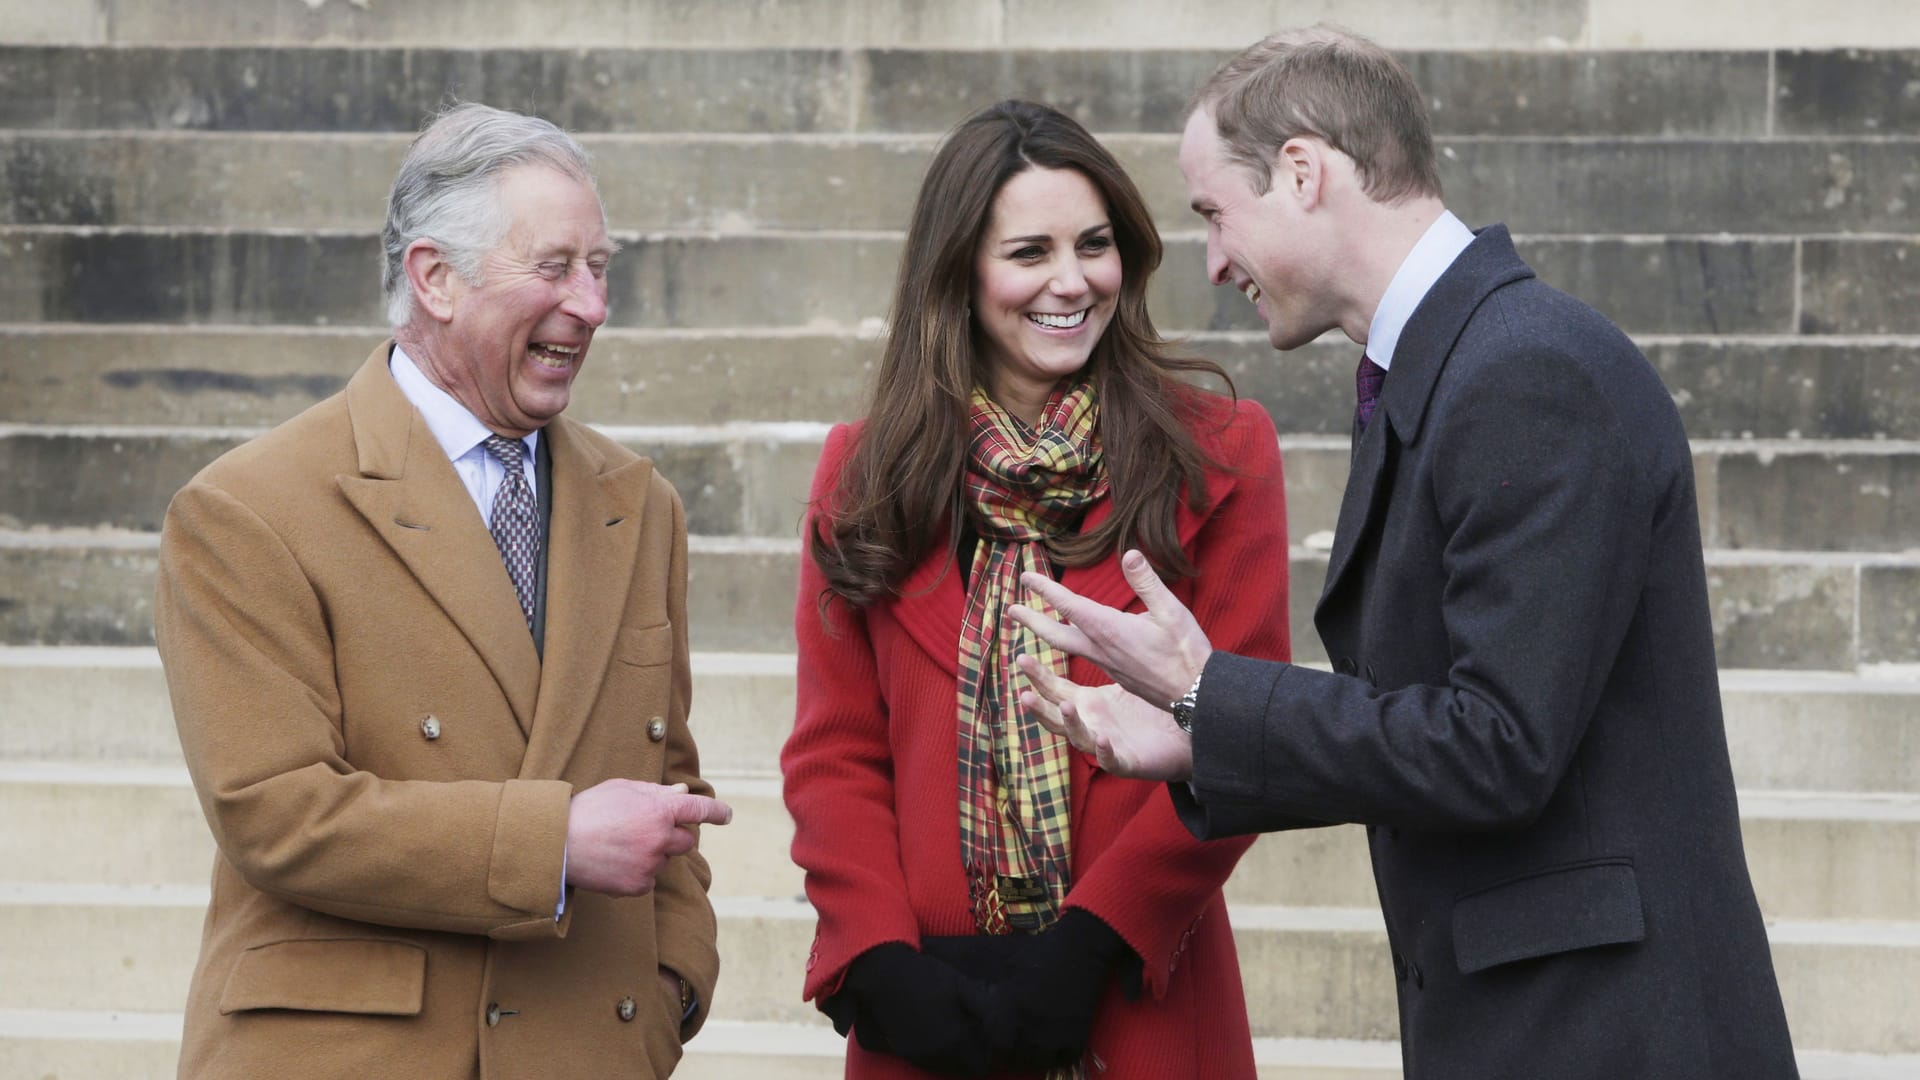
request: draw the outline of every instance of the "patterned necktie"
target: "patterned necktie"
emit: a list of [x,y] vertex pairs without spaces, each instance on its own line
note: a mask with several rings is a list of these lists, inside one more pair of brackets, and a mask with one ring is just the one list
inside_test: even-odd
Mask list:
[[540,542],[536,501],[524,474],[525,442],[493,434],[485,440],[485,447],[505,468],[506,476],[495,495],[491,515],[490,532],[500,552],[530,632],[534,617],[535,568]]
[[1357,397],[1356,420],[1358,430],[1363,432],[1374,413],[1387,371],[1375,363],[1367,356],[1363,355],[1356,371],[1356,387]]

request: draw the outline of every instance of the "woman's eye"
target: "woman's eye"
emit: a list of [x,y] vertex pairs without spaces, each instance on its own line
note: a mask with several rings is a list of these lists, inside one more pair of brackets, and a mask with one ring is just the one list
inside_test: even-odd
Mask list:
[[1089,238],[1082,243],[1082,249],[1089,252],[1096,253],[1104,252],[1113,246],[1111,237],[1097,236]]
[[1043,249],[1036,245],[1030,245],[1021,248],[1012,253],[1012,258],[1022,261],[1032,261],[1043,257],[1045,253]]

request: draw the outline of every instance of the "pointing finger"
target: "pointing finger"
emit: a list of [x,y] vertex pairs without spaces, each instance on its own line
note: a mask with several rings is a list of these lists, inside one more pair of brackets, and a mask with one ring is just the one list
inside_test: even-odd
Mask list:
[[673,820],[676,825],[710,824],[723,825],[731,822],[732,810],[729,805],[719,800],[704,796],[682,794],[672,798],[670,804]]

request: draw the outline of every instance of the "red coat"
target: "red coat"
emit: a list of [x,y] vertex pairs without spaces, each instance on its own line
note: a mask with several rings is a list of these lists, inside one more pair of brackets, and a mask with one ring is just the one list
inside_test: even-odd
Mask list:
[[[838,991],[850,960],[881,943],[975,932],[960,855],[957,804],[956,668],[965,599],[960,572],[942,552],[914,570],[896,598],[861,610],[837,601],[828,608],[829,634],[817,611],[825,579],[810,558],[802,557],[797,609],[798,705],[795,727],[781,754],[786,802],[797,825],[793,849],[819,920],[802,996],[815,1002]],[[1072,885],[1065,904],[1086,909],[1116,930],[1143,959],[1147,992],[1131,1002],[1110,986],[1091,1035],[1090,1049],[1106,1067],[1099,1080],[1254,1077],[1255,1072],[1241,980],[1221,887],[1252,840],[1196,841],[1178,820],[1164,784],[1118,778],[1099,770],[1091,757],[1074,751],[1071,772]],[[1288,659],[1287,541],[1279,451],[1272,421],[1257,404],[1241,400],[1225,428],[1195,432],[1203,449],[1227,469],[1208,474],[1208,508],[1197,514],[1180,507],[1177,534],[1200,574],[1172,586],[1219,648],[1270,659]],[[1102,603],[1140,610],[1114,558],[1063,572],[1063,584]],[[829,435],[813,482],[812,504],[831,495],[858,429],[843,424]],[[924,1075],[896,1057],[869,1053],[849,1040],[847,1076],[905,1079]],[[1073,660],[1070,677],[1088,685],[1109,681],[1090,663]],[[1088,527],[1112,512],[1105,499],[1089,510]]]

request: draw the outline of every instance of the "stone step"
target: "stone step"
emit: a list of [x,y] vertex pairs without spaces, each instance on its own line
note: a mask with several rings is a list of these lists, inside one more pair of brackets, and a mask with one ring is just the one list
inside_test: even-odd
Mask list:
[[[809,49],[803,39],[777,39],[778,48],[461,48],[323,44],[294,48],[172,45],[107,48],[0,46],[12,91],[0,106],[0,128],[303,131],[409,131],[449,97],[534,108],[569,128],[591,132],[714,131],[944,131],[973,108],[1011,95],[1051,101],[1097,130],[1178,132],[1190,94],[1226,54],[1273,30],[1271,20],[1210,48],[1192,49],[1157,34],[1168,13],[1154,9],[1154,42],[1087,48],[1085,19],[1059,9],[1074,25],[1074,42],[1027,38],[1043,5],[1027,4],[1020,15],[1021,48],[847,48],[859,35]],[[1863,127],[1854,115],[1863,95],[1836,99],[1820,82],[1839,73],[1877,90],[1914,70],[1914,53],[1884,53],[1870,69],[1843,53],[1770,54],[1748,51],[1457,50],[1432,41],[1429,49],[1400,52],[1427,95],[1438,134],[1745,135],[1862,131],[1891,135],[1920,129],[1896,93],[1887,96],[1879,127]],[[435,23],[431,41],[450,44],[447,23]],[[1102,24],[1115,29],[1128,20],[1110,16]],[[1783,92],[1770,98],[1770,76]]]
[[[212,843],[184,768],[0,764],[0,818],[14,826],[0,836],[0,866],[17,867],[12,876],[42,883],[203,886],[212,864]],[[1920,920],[1920,795],[1804,794],[1748,790],[1740,796],[1746,854],[1763,913],[1774,919]],[[1316,907],[1363,907],[1377,902],[1363,829],[1346,827],[1261,837],[1227,884],[1229,900],[1238,903]],[[792,827],[777,780],[731,774],[709,766],[704,774],[736,813],[731,825],[703,832],[703,849],[715,870],[714,893],[731,897],[802,897],[802,873],[789,861]]]
[[[1920,794],[1920,678],[1729,670],[1720,675],[1734,777],[1748,791]],[[152,648],[0,647],[0,715],[37,718],[0,727],[0,763],[178,768],[179,750],[159,658]],[[795,709],[793,654],[696,652],[692,654],[694,724],[705,768],[742,777],[770,778],[778,775],[778,751],[791,727]]]
[[[0,769],[11,763],[39,763],[57,767],[149,768],[164,776],[181,767],[180,748],[158,653],[153,648],[0,648],[0,713],[11,721],[0,725]],[[795,660],[791,654],[695,652],[692,661],[695,732],[706,768],[744,775],[775,776],[779,744],[792,722],[795,704]]]
[[[420,0],[404,5],[309,0],[303,5],[265,6],[241,0],[100,0],[84,5],[50,5],[11,0],[0,7],[7,40],[131,44],[201,42],[338,44],[427,42],[472,47],[602,47],[614,45],[897,45],[966,48],[1085,47],[1090,39],[1113,50],[1178,46],[1237,49],[1280,26],[1310,20],[1326,8],[1247,5],[1212,11],[1172,9],[1138,0],[1107,4],[1092,25],[1077,6],[975,0],[939,5],[858,0],[795,5],[764,0],[708,8],[661,0],[615,5],[596,3],[555,4],[538,15],[509,11],[490,18],[449,0]],[[1554,0],[1525,4],[1487,2],[1434,9],[1427,4],[1378,1],[1341,8],[1355,28],[1397,48],[1565,48],[1646,49],[1857,46],[1884,48],[1920,44],[1920,32],[1894,8],[1870,4],[1840,4],[1814,21],[1793,5],[1755,7],[1728,0],[1703,0],[1682,8],[1636,0]]]
[[[1910,168],[1916,138],[1638,138],[1455,136],[1439,140],[1441,175],[1455,211],[1471,222],[1502,220],[1518,233],[1579,235],[1911,233],[1920,180]],[[208,132],[17,132],[0,132],[0,163],[16,181],[0,195],[0,224],[265,229],[365,229],[377,220],[409,136]],[[915,191],[936,141],[935,135],[715,135],[699,128],[697,134],[587,135],[611,222],[625,230],[899,229],[908,220]],[[1176,162],[1177,135],[1108,134],[1103,138],[1135,179],[1162,229],[1186,228],[1193,221]]]
[[[173,1011],[181,1007],[197,949],[204,888],[0,885],[0,999],[0,1009]],[[1298,908],[1240,905],[1232,913],[1254,1035],[1261,1037],[1390,1040],[1396,1035],[1394,998],[1385,938],[1376,909]],[[1909,990],[1920,978],[1920,924],[1908,922],[1779,922],[1770,925],[1773,953],[1796,1042],[1804,1047],[1877,1054],[1920,1054],[1920,1033],[1911,1024]],[[717,899],[723,969],[714,1019],[795,1024],[818,1024],[817,1013],[797,997],[815,918],[803,901]]]
[[[67,323],[0,326],[0,353],[17,361],[0,367],[0,424],[270,426],[339,389],[386,331],[368,327],[295,327],[109,326]],[[845,420],[862,412],[880,347],[873,333],[828,329],[650,330],[608,327],[597,334],[568,415],[598,425],[659,426]],[[1661,373],[1695,439],[1920,439],[1920,338],[1641,336],[1637,341]],[[1282,434],[1346,435],[1350,427],[1356,347],[1337,333],[1287,355],[1274,352],[1261,332],[1197,332],[1184,341],[1185,351],[1210,357],[1230,371],[1239,393],[1265,405]]]
[[[384,313],[376,279],[377,237],[367,230],[304,232],[0,226],[0,323],[45,322],[381,325]],[[1593,304],[1632,334],[1877,335],[1920,333],[1920,308],[1904,263],[1920,256],[1920,238],[1896,235],[1782,237],[1713,235],[1638,237],[1519,236],[1517,250],[1545,280]],[[638,233],[614,230],[626,247],[609,272],[610,324],[618,327],[726,329],[750,315],[756,325],[856,327],[884,317],[900,248],[898,231]],[[1260,330],[1255,310],[1239,294],[1209,285],[1204,273],[1204,236],[1194,231],[1167,231],[1165,263],[1148,290],[1157,324],[1168,332]]]
[[[1920,664],[1920,555],[1749,551],[1710,552],[1707,567],[1718,660],[1722,667],[1851,672],[1864,665]],[[0,531],[0,645],[144,645],[152,643],[151,604],[158,540],[154,533]],[[783,652],[791,650],[799,541],[696,536],[690,543],[689,618],[692,647],[705,651]],[[1326,550],[1314,544],[1290,550],[1290,618],[1295,660],[1310,664],[1326,659],[1310,619],[1326,575]]]
[[[0,326],[0,345],[19,365],[0,369],[0,423],[43,423],[69,427],[124,424],[265,428],[336,391],[385,332],[372,328],[143,326],[126,328],[79,324]],[[649,330],[610,328],[597,335],[592,356],[580,375],[571,415],[594,424],[621,426],[834,421],[858,415],[880,347],[869,335],[809,329]],[[1916,338],[1679,338],[1646,335],[1639,342],[1667,381],[1696,439],[1912,439],[1920,437],[1920,380],[1913,377]],[[1350,421],[1353,345],[1330,337],[1290,354],[1275,354],[1262,333],[1201,331],[1184,342],[1189,350],[1225,365],[1242,395],[1262,402],[1284,434],[1344,434]]]
[[[1700,440],[1693,445],[1704,542],[1710,550],[1903,552],[1920,539],[1920,440]],[[246,428],[0,426],[0,526],[26,530],[103,528],[139,532],[159,531],[172,495],[213,459],[258,433]],[[707,426],[602,426],[605,433],[652,460],[682,494],[690,531],[708,536],[797,537],[826,425],[790,422]],[[1289,436],[1281,438],[1291,542],[1310,546],[1330,544],[1347,480],[1351,449],[1345,436]]]
[[[113,1077],[117,1080],[174,1080],[182,1018],[178,1013],[109,1013],[53,1010],[0,1010],[0,1074],[27,1077]],[[844,1041],[823,1023],[787,1024],[710,1020],[690,1045],[675,1074],[685,1080],[833,1080],[843,1075]],[[1399,1045],[1390,1041],[1258,1038],[1253,1045],[1259,1080],[1400,1080]],[[1920,1055],[1858,1054],[1802,1049],[1797,1054],[1802,1080],[1909,1080],[1920,1071]]]

